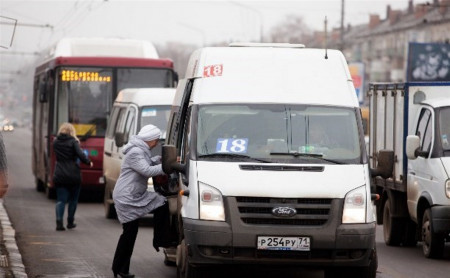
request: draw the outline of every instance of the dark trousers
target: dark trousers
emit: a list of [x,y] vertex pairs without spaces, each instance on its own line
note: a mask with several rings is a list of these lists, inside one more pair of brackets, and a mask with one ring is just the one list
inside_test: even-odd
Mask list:
[[69,188],[63,187],[57,187],[56,190],[57,195],[56,206],[56,221],[63,221],[65,207],[68,202],[68,223],[73,224],[74,220],[74,216],[76,211],[81,187],[77,186]]
[[125,273],[129,273],[130,263],[138,231],[139,223],[139,219],[138,219],[122,224],[123,228],[123,232],[120,237],[117,245],[112,266],[113,273],[117,274],[118,272]]

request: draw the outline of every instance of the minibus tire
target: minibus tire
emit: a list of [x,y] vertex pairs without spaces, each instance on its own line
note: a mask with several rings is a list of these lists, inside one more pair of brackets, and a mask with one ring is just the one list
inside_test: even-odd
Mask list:
[[177,260],[177,278],[193,278],[198,277],[198,273],[197,269],[192,266],[189,262],[187,254],[187,247],[185,243],[185,240],[183,239],[180,244],[179,249],[180,247],[179,252]]
[[43,192],[45,191],[45,187],[43,182],[38,178],[35,179],[36,190],[39,192]]
[[45,192],[48,199],[56,199],[56,189],[54,188],[52,188],[48,186],[45,188]]
[[373,252],[368,266],[362,267],[341,267],[331,268],[325,269],[324,276],[326,278],[343,278],[341,277],[350,278],[376,278],[376,274],[378,267],[378,258],[376,248],[371,252]]

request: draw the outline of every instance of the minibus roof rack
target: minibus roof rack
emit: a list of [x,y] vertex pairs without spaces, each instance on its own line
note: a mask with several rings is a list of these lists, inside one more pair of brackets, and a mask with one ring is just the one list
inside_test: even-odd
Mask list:
[[305,48],[305,45],[303,44],[280,43],[261,43],[243,42],[236,42],[228,44],[231,47],[263,47],[282,48]]

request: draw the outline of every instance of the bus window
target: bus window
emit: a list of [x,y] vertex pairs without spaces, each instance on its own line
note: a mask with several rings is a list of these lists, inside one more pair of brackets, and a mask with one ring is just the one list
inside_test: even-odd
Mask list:
[[132,69],[128,68],[122,69],[121,68],[117,70],[117,80],[118,78],[117,87],[117,92],[125,88],[155,88],[174,87],[173,82],[174,83],[172,71],[168,69]]

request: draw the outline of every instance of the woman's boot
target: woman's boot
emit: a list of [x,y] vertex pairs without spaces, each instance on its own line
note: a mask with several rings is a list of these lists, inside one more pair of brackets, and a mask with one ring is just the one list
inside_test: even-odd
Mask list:
[[56,223],[56,230],[59,231],[64,231],[65,229],[63,225],[63,221],[57,220]]

